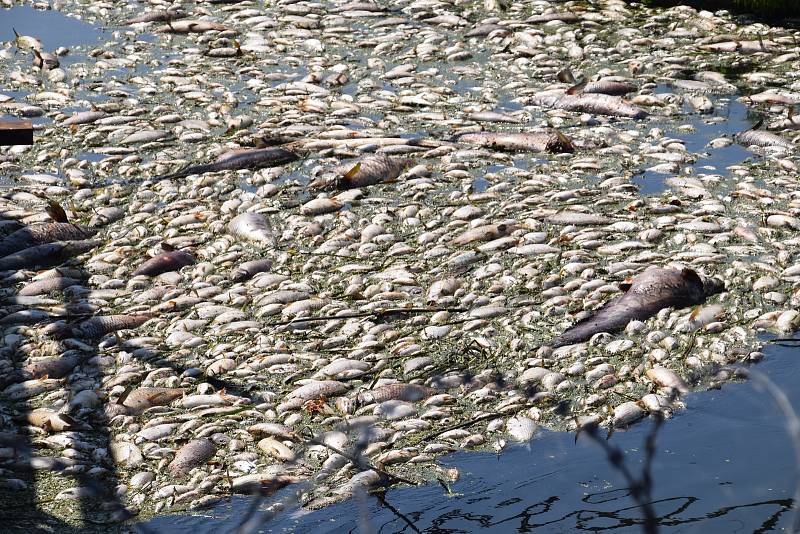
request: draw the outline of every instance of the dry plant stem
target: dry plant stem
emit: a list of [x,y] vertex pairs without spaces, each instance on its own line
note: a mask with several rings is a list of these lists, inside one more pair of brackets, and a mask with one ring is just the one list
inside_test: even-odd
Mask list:
[[800,531],[800,515],[798,508],[800,504],[800,420],[785,393],[762,372],[750,369],[740,368],[740,371],[747,377],[751,378],[771,396],[783,414],[786,421],[786,428],[792,443],[795,455],[795,465],[797,481],[793,501],[794,515],[792,519],[790,532],[796,533]]
[[655,454],[655,446],[657,434],[663,422],[663,416],[659,413],[654,415],[656,421],[647,436],[645,445],[646,455],[641,478],[637,479],[626,465],[623,452],[617,447],[611,445],[604,439],[599,436],[597,426],[586,427],[585,431],[604,451],[610,464],[622,474],[634,500],[644,515],[644,521],[642,525],[642,531],[646,534],[658,534],[658,520],[654,510],[651,497],[653,480],[650,472],[652,467],[652,460]]

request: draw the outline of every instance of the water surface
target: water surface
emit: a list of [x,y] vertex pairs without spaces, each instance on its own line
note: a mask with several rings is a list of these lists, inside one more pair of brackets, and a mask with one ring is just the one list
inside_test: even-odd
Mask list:
[[[573,433],[544,432],[527,445],[516,445],[499,454],[460,452],[440,459],[443,466],[459,468],[461,475],[449,494],[440,486],[392,489],[386,493],[386,501],[415,526],[413,527],[373,496],[360,503],[356,499],[313,512],[301,510],[287,511],[264,525],[260,532],[334,533],[361,532],[360,523],[367,522],[374,533],[414,533],[414,529],[431,534],[485,532],[526,532],[549,533],[595,532],[641,533],[642,514],[633,501],[624,477],[610,465],[602,449],[588,437],[575,438]],[[657,438],[657,450],[652,471],[654,483],[653,499],[661,533],[755,533],[783,531],[791,521],[791,503],[796,481],[792,449],[784,421],[772,400],[752,382],[726,384],[722,389],[690,394],[686,399],[687,409],[678,413],[661,428]],[[158,532],[193,534],[234,530],[248,506],[247,498],[237,498],[201,515],[160,517],[146,524]],[[796,365],[800,348],[768,346],[765,361],[755,367],[784,390],[795,409],[800,409],[800,366]],[[625,463],[635,475],[640,475],[644,456],[644,441],[651,428],[650,421],[610,436],[608,443],[624,451]]]

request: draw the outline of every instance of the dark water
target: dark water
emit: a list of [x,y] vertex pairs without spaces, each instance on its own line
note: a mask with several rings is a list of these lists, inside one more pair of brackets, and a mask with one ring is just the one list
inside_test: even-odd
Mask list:
[[[726,384],[721,390],[693,393],[686,398],[687,409],[666,422],[658,434],[652,471],[654,505],[661,533],[753,533],[786,531],[792,517],[791,501],[795,485],[795,463],[784,420],[770,397],[751,382]],[[572,433],[545,432],[526,446],[515,446],[498,455],[485,453],[456,453],[440,460],[445,467],[457,467],[462,474],[450,497],[441,486],[393,489],[386,493],[386,501],[422,532],[442,534],[480,532],[532,532],[557,533],[588,532],[641,533],[642,514],[633,501],[624,478],[609,464],[602,449],[587,436],[576,440]],[[305,532],[324,533],[361,532],[359,525],[366,520],[371,533],[415,532],[403,519],[370,495],[364,502],[350,501],[316,511],[286,511],[261,527],[260,532]],[[236,527],[249,502],[242,497],[198,516],[161,517],[146,524],[157,532],[196,534],[228,531]],[[769,346],[765,360],[756,367],[785,391],[795,409],[800,409],[800,364],[800,349]],[[653,424],[645,421],[626,432],[614,433],[607,442],[623,451],[626,464],[635,475],[641,474],[644,441]]]

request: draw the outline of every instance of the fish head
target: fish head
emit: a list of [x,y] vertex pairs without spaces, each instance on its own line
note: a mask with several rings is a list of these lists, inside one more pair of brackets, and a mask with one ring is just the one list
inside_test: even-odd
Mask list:
[[703,283],[703,292],[705,297],[707,298],[711,296],[724,291],[725,289],[725,285],[724,281],[718,278],[714,277],[703,277],[702,281]]

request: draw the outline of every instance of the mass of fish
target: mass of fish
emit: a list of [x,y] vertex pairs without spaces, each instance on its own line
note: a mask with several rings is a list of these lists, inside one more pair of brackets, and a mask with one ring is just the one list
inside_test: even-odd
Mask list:
[[37,507],[75,527],[129,521],[212,506],[234,494],[293,492],[298,503],[311,509],[392,484],[435,483],[459,477],[436,462],[441,455],[461,449],[501,451],[510,441],[528,443],[541,427],[572,432],[587,424],[622,430],[652,414],[683,410],[681,396],[722,385],[762,358],[760,332],[788,335],[800,327],[800,190],[798,176],[799,32],[682,6],[665,9],[612,0],[442,2],[438,0],[226,2],[59,1],[56,8],[104,32],[92,43],[52,49],[50,36],[19,33],[0,47],[0,113],[33,119],[35,145],[0,147],[0,290],[0,496],[32,492]]

